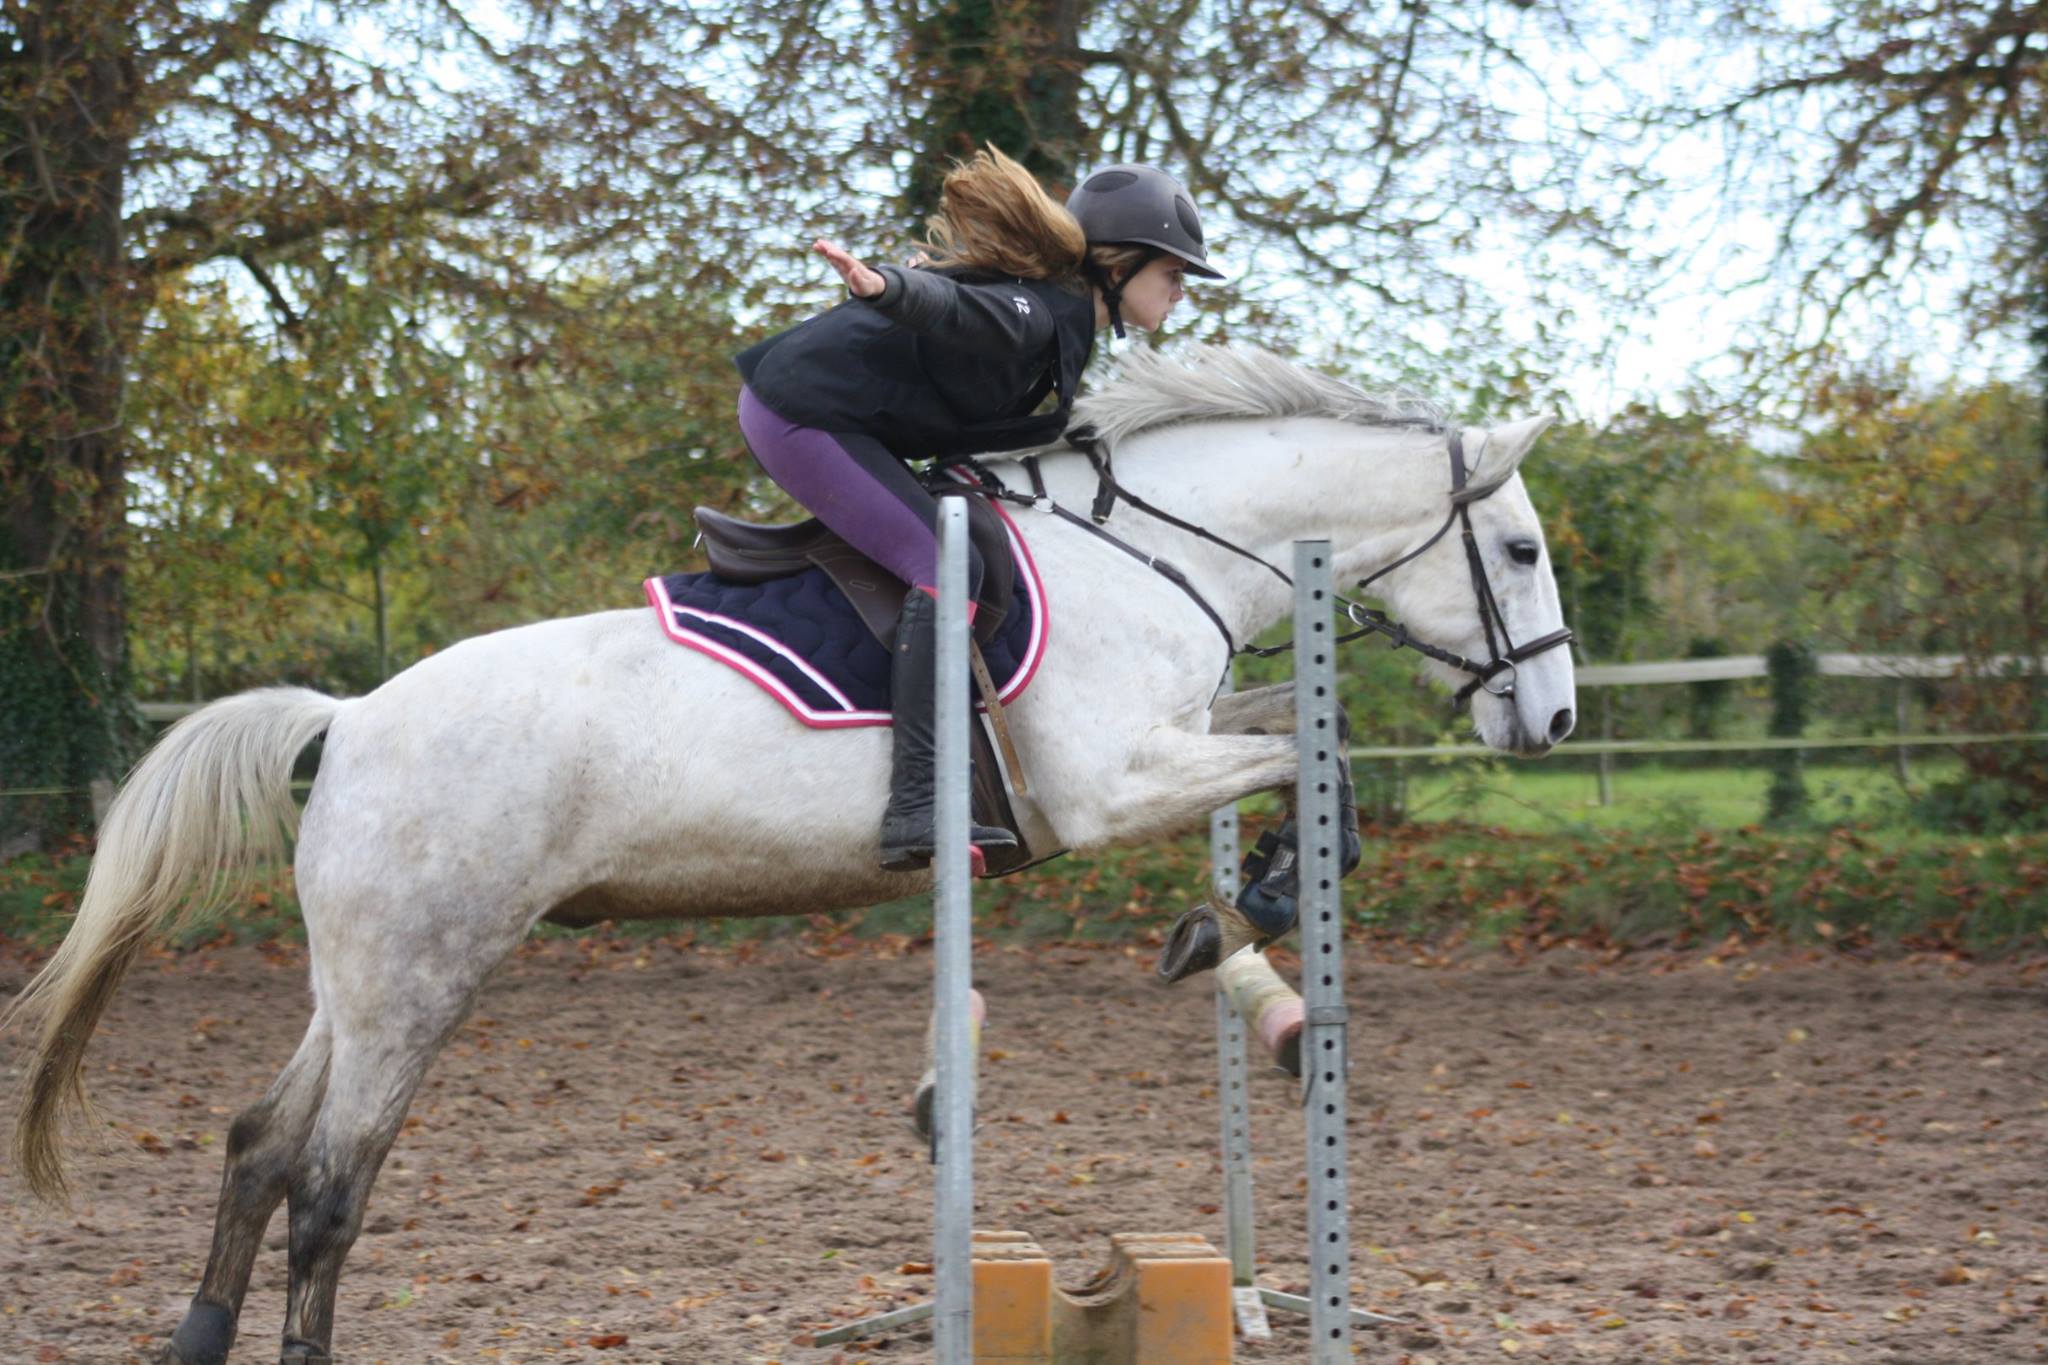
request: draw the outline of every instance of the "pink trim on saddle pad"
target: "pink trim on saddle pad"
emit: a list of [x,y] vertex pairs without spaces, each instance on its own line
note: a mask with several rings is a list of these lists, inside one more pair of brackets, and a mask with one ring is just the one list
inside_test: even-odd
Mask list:
[[815,728],[842,728],[866,725],[890,724],[890,713],[851,709],[851,704],[841,692],[802,660],[768,636],[730,618],[693,609],[690,613],[746,634],[795,665],[814,682],[850,709],[835,711],[818,711],[808,705],[780,680],[731,648],[676,623],[675,609],[659,577],[650,577],[643,585],[665,633],[673,640],[727,664],[769,693],[808,726]]
[[[849,698],[807,662],[763,632],[746,623],[695,608],[686,608],[687,613],[750,637],[788,662],[847,709],[820,712],[791,690],[788,685],[730,647],[677,623],[675,607],[658,576],[645,579],[644,590],[668,638],[728,665],[766,691],[802,723],[811,728],[846,728],[892,724],[890,712],[853,709]],[[990,504],[1001,519],[1015,559],[1025,579],[1033,615],[1023,659],[1011,678],[997,690],[999,699],[1008,705],[1031,683],[1042,660],[1048,633],[1048,602],[1036,564],[1013,519],[1000,504]]]

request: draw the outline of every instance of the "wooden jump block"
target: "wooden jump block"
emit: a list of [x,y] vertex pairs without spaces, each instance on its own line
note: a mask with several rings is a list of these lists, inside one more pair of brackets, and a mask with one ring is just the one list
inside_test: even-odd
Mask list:
[[977,1365],[1049,1365],[1053,1359],[1052,1308],[1054,1294],[1051,1261],[1025,1232],[974,1230],[972,1241],[973,1326],[973,1357]]
[[1233,1358],[1230,1264],[1202,1237],[1179,1234],[1113,1234],[1110,1264],[1073,1292],[1054,1287],[1049,1258],[1026,1233],[977,1231],[974,1236],[974,1357],[978,1365],[1227,1365]]

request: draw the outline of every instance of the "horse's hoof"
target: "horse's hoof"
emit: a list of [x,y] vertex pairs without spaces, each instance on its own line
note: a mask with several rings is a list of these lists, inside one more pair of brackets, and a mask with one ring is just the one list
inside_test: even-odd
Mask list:
[[286,1339],[282,1348],[279,1365],[333,1365],[334,1358],[326,1348],[301,1340]]
[[1302,1077],[1301,1046],[1301,1030],[1298,1022],[1293,1031],[1280,1040],[1273,1052],[1275,1066],[1297,1081]]
[[183,1318],[159,1357],[160,1365],[226,1365],[236,1332],[235,1315],[226,1306],[194,1297]]
[[1222,960],[1222,933],[1215,911],[1207,904],[1201,904],[1181,915],[1170,929],[1156,967],[1157,974],[1170,985],[1195,974],[1212,969]]

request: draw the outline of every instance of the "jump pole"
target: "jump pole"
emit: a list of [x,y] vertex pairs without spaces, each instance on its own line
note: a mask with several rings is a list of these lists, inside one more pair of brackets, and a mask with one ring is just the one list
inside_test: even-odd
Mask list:
[[1299,823],[1299,906],[1304,994],[1303,1101],[1307,1119],[1311,1349],[1311,1365],[1336,1365],[1350,1360],[1349,1265],[1350,1261],[1345,1120],[1348,1073],[1342,958],[1341,838],[1338,824],[1339,762],[1331,552],[1328,540],[1295,541],[1295,601],[1294,605],[1296,732],[1301,756],[1296,800]]
[[975,1077],[971,977],[970,703],[967,691],[967,523],[964,503],[950,498],[940,500],[935,737],[936,782],[934,1087],[932,1148],[935,1164],[934,1266],[936,1302],[906,1307],[817,1334],[811,1343],[823,1347],[931,1317],[937,1365],[972,1365],[976,1348],[976,1285],[982,1289],[981,1344],[989,1361],[1052,1365],[1061,1360],[1136,1365],[1218,1365],[1231,1359],[1230,1316],[1220,1304],[1228,1282],[1228,1264],[1199,1237],[1179,1234],[1118,1234],[1112,1238],[1112,1265],[1082,1293],[1068,1294],[1053,1285],[1051,1262],[1026,1233],[972,1230],[972,1141]]
[[[1246,1037],[1247,1028],[1220,977],[1216,992],[1221,1137],[1225,1175],[1224,1207],[1227,1255],[1231,1265],[1233,1311],[1239,1334],[1249,1341],[1270,1340],[1270,1326],[1256,1281],[1250,1151],[1250,1118]],[[1220,905],[1234,902],[1239,856],[1238,812],[1233,804],[1211,813],[1212,894]]]
[[[1254,950],[1247,949],[1217,969],[1217,1009],[1227,1239],[1238,1328],[1248,1340],[1269,1337],[1266,1307],[1309,1315],[1311,1322],[1310,1365],[1350,1361],[1350,1328],[1402,1320],[1349,1307],[1349,1229],[1346,1154],[1347,1013],[1343,992],[1339,738],[1332,581],[1328,541],[1295,541],[1294,635],[1296,730],[1301,755],[1296,800],[1299,835],[1299,920],[1305,993],[1300,1048],[1302,1095],[1306,1118],[1310,1294],[1306,1299],[1255,1285],[1246,1035],[1274,1011],[1246,1019],[1238,1004],[1292,995]],[[1214,892],[1222,903],[1234,902],[1238,852],[1237,810],[1228,806],[1211,815],[1211,848]]]
[[821,1347],[932,1319],[936,1365],[972,1365],[974,1345],[972,1140],[977,1033],[971,984],[972,910],[969,785],[970,773],[968,670],[967,570],[969,537],[966,505],[958,497],[939,500],[934,729],[935,802],[934,901],[935,1009],[931,1052],[936,1079],[931,1146],[934,1165],[934,1301],[905,1307],[814,1335],[813,1344]]
[[972,1258],[974,1065],[971,1012],[972,887],[969,842],[969,700],[967,687],[967,507],[959,497],[939,501],[935,738],[936,813],[934,954],[937,1027],[936,1067],[937,1073],[934,1256],[935,1283],[934,1340],[936,1365],[972,1365],[974,1335]]

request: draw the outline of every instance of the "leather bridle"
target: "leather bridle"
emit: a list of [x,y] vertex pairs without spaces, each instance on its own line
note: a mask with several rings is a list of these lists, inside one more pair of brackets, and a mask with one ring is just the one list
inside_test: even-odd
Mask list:
[[[1470,506],[1492,495],[1512,477],[1513,470],[1484,484],[1471,485],[1460,432],[1454,428],[1447,439],[1452,478],[1451,509],[1443,524],[1424,542],[1356,584],[1361,590],[1426,552],[1459,523],[1489,656],[1483,664],[1420,639],[1385,614],[1337,594],[1347,619],[1360,628],[1337,637],[1337,644],[1379,633],[1395,648],[1408,648],[1472,676],[1454,696],[1454,706],[1463,707],[1480,688],[1505,700],[1514,697],[1518,665],[1550,649],[1573,643],[1575,636],[1568,626],[1521,645],[1514,644],[1503,612],[1489,584],[1471,521]],[[1084,518],[1050,499],[1035,455],[1019,459],[1034,486],[1031,497],[1008,489],[994,473],[973,459],[947,461],[948,466],[973,472],[982,492],[1020,505],[1037,506],[1111,543],[1166,577],[1197,603],[1221,633],[1232,656],[1271,657],[1291,650],[1291,643],[1270,647],[1238,646],[1219,614],[1177,567],[1128,543],[1102,527],[1120,500],[1151,517],[1263,566],[1291,587],[1292,577],[1267,560],[1141,499],[1116,481],[1109,451],[1089,427],[1070,429],[1065,440],[1089,460],[1099,479],[1090,517]],[[936,491],[967,492],[965,485],[953,484]]]
[[[1471,675],[1472,680],[1454,695],[1454,705],[1463,706],[1479,688],[1505,700],[1514,696],[1518,664],[1544,652],[1574,642],[1575,636],[1568,626],[1518,646],[1512,640],[1506,619],[1491,589],[1471,521],[1470,506],[1492,495],[1512,477],[1513,470],[1484,484],[1470,485],[1460,432],[1454,429],[1449,435],[1448,448],[1452,474],[1451,510],[1442,526],[1421,545],[1357,583],[1359,591],[1428,550],[1448,532],[1453,522],[1459,523],[1480,618],[1490,659],[1483,665],[1412,637],[1404,626],[1383,614],[1341,597],[1347,617],[1363,629],[1340,637],[1340,642],[1376,632],[1387,636],[1395,648],[1408,647]],[[1494,683],[1505,673],[1506,683]]]

